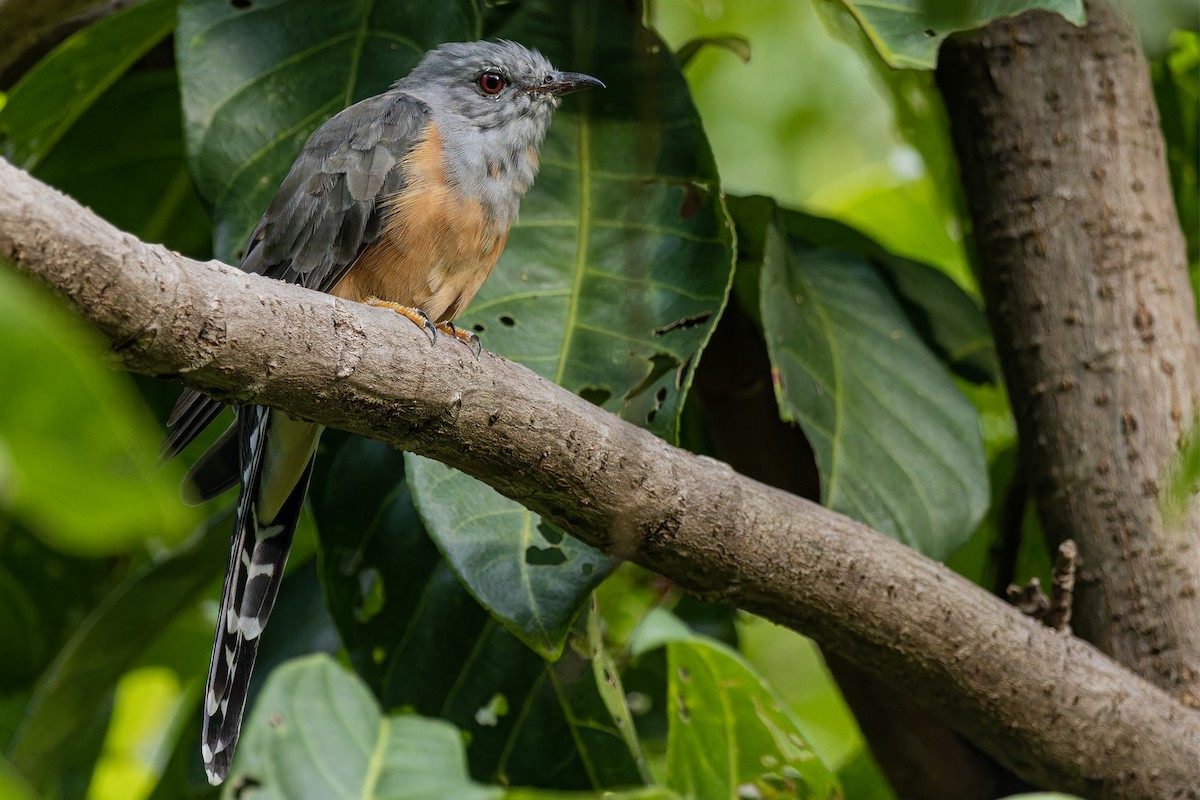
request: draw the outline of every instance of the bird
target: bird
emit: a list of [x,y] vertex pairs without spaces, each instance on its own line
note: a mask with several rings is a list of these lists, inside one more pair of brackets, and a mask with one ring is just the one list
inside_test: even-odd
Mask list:
[[[541,53],[510,40],[445,43],[426,53],[412,71],[381,94],[362,100],[334,115],[311,134],[249,238],[240,266],[243,270],[329,293],[339,298],[389,308],[414,322],[436,342],[439,331],[480,351],[479,337],[453,324],[493,269],[517,215],[521,198],[532,185],[539,167],[538,153],[562,96],[588,87],[606,88],[601,80],[581,73],[557,71]],[[215,786],[226,779],[239,735],[250,678],[262,634],[278,592],[286,560],[307,491],[321,427],[264,405],[235,406],[235,421],[191,467],[184,482],[185,501],[206,502],[240,484],[231,543],[203,703],[202,755],[208,779]],[[216,418],[225,405],[195,390],[186,389],[170,414],[162,458],[176,456]]]

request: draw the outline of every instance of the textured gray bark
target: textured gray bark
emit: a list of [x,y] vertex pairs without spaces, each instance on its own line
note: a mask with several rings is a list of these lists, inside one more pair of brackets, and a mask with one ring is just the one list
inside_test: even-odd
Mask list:
[[147,375],[182,375],[189,384],[229,400],[259,402],[444,461],[489,483],[592,544],[665,575],[698,595],[726,601],[805,633],[918,702],[1031,783],[1102,797],[1195,797],[1200,781],[1200,716],[1078,639],[1056,634],[942,566],[838,513],[739,475],[720,462],[681,451],[522,368],[487,352],[478,358],[445,336],[433,347],[413,325],[384,309],[361,306],[212,263],[194,262],[121,233],[77,204],[0,159],[0,257],[54,288],[112,343],[116,364]]
[[1078,634],[1191,705],[1200,708],[1200,504],[1192,503],[1178,525],[1165,526],[1159,496],[1182,438],[1196,413],[1200,373],[1200,335],[1146,62],[1128,22],[1104,3],[1088,3],[1089,25],[1081,30],[1052,14],[1034,13],[992,25],[943,49],[938,75],[950,115],[972,213],[987,302],[1041,516],[1052,545],[1071,537],[1080,547],[1073,624]]

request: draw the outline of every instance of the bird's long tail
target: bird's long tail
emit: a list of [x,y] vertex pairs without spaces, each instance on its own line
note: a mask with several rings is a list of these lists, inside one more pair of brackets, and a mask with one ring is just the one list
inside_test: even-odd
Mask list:
[[239,734],[249,684],[262,633],[277,596],[287,557],[309,483],[316,444],[323,428],[317,424],[294,421],[281,412],[254,405],[239,409],[237,423],[242,469],[242,483],[205,693],[202,754],[210,783],[219,784],[227,774]]

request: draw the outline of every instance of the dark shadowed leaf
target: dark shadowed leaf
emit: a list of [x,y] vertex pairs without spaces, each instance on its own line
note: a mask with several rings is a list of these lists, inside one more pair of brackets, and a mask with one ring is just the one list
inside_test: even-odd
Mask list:
[[973,0],[957,3],[948,3],[943,0],[842,0],[844,5],[864,29],[882,58],[893,68],[933,69],[936,65],[938,49],[946,37],[953,33],[981,27],[996,19],[1015,16],[1030,10],[1041,9],[1056,12],[1077,25],[1084,25],[1085,17],[1082,0]]
[[175,24],[176,0],[147,0],[119,12],[71,36],[44,59],[13,88],[0,110],[0,154],[16,165],[31,171],[41,162],[78,118],[147,51],[166,37]]
[[[601,406],[672,441],[697,358],[724,305],[732,264],[732,237],[709,147],[684,81],[665,44],[616,3],[588,0],[566,6],[548,2],[529,2],[497,33],[540,49],[559,67],[597,75],[609,87],[564,99],[542,152],[541,171],[496,270],[464,315],[464,324],[480,333],[487,348],[523,364]],[[418,458],[409,458],[411,481],[425,522],[449,562],[474,595],[523,640],[545,655],[560,653],[572,616],[612,562],[475,480]]]
[[203,589],[214,580],[226,558],[228,515],[215,516],[193,539],[157,562],[143,566],[115,588],[78,628],[49,669],[44,673],[9,753],[13,762],[27,776],[36,782],[64,770],[63,750],[70,750],[78,730],[96,717],[110,700],[118,679],[184,606],[194,601]]
[[980,305],[941,270],[927,264],[895,256],[856,230],[835,220],[784,210],[779,217],[792,239],[817,247],[843,249],[858,255],[883,278],[926,343],[962,377],[973,382],[999,383],[1001,379],[999,363],[989,325]]
[[477,4],[468,0],[428,3],[361,0],[254,0],[248,3],[225,0],[181,0],[176,43],[189,157],[200,192],[213,207],[216,255],[231,263],[276,190],[309,133],[330,116],[358,100],[382,91],[412,68],[426,50],[443,41],[478,38]]
[[117,82],[76,122],[37,169],[36,176],[67,193],[121,229],[145,241],[161,243],[195,258],[207,258],[211,253],[211,226],[188,175],[179,116],[179,90],[174,70],[134,71]]
[[788,237],[777,223],[768,230],[760,285],[763,326],[776,380],[776,391],[783,418],[800,423],[813,447],[822,478],[822,502],[936,558],[944,558],[969,538],[988,506],[987,472],[977,413],[922,341],[890,290],[863,257],[841,249],[812,249]]

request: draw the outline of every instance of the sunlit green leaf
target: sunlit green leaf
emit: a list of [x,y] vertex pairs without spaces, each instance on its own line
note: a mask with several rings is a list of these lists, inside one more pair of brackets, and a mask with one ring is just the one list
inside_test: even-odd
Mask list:
[[118,12],[68,38],[32,70],[13,88],[0,108],[0,153],[15,164],[27,170],[33,170],[77,119],[120,77],[151,48],[167,36],[175,25],[176,0],[146,0]]
[[700,797],[817,798],[841,798],[837,779],[815,754],[781,700],[760,679],[738,653],[718,643],[695,637],[668,642],[668,715],[670,728],[668,751],[668,785],[685,796]]
[[892,67],[903,68],[934,69],[941,42],[952,33],[979,28],[996,19],[1018,15],[1030,10],[1040,9],[1057,12],[1076,25],[1084,25],[1085,17],[1082,0],[972,0],[960,3],[948,3],[943,0],[841,0],[867,33],[882,58]]
[[735,55],[744,63],[750,62],[751,54],[750,43],[744,37],[736,35],[727,35],[725,36],[708,36],[692,39],[677,49],[675,53],[675,58],[680,68],[685,68],[694,56],[706,47],[714,47],[725,50]]
[[160,430],[134,391],[127,376],[109,370],[95,359],[106,345],[44,290],[0,265],[0,375],[10,376],[0,394],[0,450],[6,454],[7,467],[0,484],[0,506],[49,544],[68,553],[94,555],[124,552],[149,540],[172,543],[184,538],[199,519],[198,512],[179,503],[178,487],[182,474],[178,467],[159,468],[156,459]]
[[968,539],[988,506],[987,474],[977,414],[924,344],[886,285],[861,256],[837,249],[810,249],[788,238],[778,224],[769,230],[760,288],[764,330],[777,382],[775,387],[783,416],[800,424],[813,447],[822,478],[822,502],[938,559],[947,556]]

